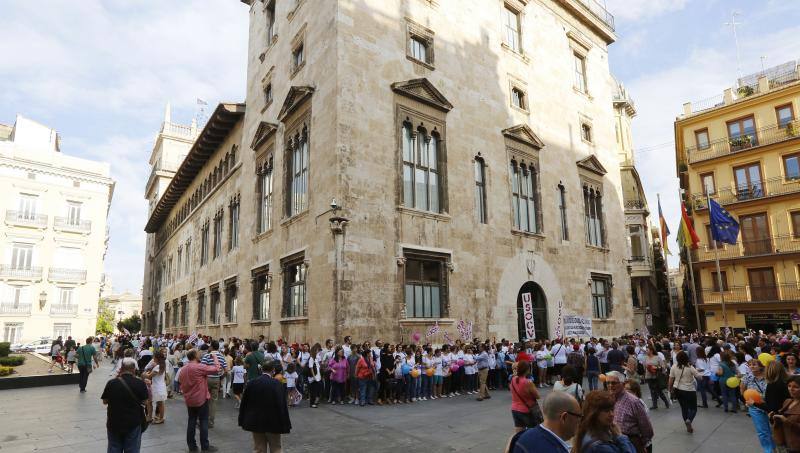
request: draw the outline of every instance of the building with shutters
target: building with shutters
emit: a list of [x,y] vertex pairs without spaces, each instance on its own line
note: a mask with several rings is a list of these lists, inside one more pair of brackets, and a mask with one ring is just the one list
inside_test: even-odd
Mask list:
[[[778,328],[791,328],[791,314],[796,313],[800,296],[800,124],[796,113],[800,107],[800,67],[796,60],[738,79],[734,86],[711,98],[684,104],[684,111],[675,122],[676,162],[686,203],[701,241],[699,249],[691,251],[696,296],[708,330],[723,327],[723,301],[729,326],[733,328],[772,331]],[[711,238],[707,196],[715,200],[740,223],[737,245],[716,244]],[[715,259],[719,257],[721,280],[717,276]]]
[[94,333],[108,236],[107,221],[114,185],[108,164],[66,155],[61,152],[57,131],[18,115],[13,126],[0,125],[0,205],[4,210],[0,233],[0,246],[2,257],[0,264],[0,324],[3,328],[1,341],[24,342],[46,337],[71,336],[81,342]]
[[456,339],[460,321],[473,326],[473,336],[518,339],[528,337],[523,320],[523,299],[531,298],[536,338],[563,334],[562,315],[591,317],[596,335],[610,336],[632,331],[631,283],[613,100],[617,86],[609,72],[607,46],[615,41],[613,16],[594,0],[501,1],[351,0],[321,2],[244,0],[250,20],[246,104],[220,103],[155,203],[145,226],[148,236],[143,307],[146,331],[274,338],[315,341],[330,337],[401,339],[438,325],[441,330],[429,341],[443,343],[445,332]]

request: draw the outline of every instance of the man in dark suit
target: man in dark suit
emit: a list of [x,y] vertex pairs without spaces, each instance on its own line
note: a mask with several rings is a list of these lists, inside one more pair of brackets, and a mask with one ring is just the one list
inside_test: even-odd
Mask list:
[[275,362],[266,362],[262,367],[263,373],[259,378],[249,381],[242,397],[239,413],[238,423],[244,430],[252,432],[255,453],[281,453],[281,434],[288,434],[292,428],[287,403],[287,395],[282,383],[272,377],[277,367]]
[[562,392],[550,392],[544,400],[542,407],[544,422],[536,427],[522,432],[517,439],[512,452],[517,453],[569,453],[572,447],[567,441],[574,436],[582,417],[582,412],[577,400],[569,394]]

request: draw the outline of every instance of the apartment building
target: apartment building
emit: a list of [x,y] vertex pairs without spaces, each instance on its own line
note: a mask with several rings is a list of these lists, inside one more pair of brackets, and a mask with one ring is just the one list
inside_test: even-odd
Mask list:
[[107,218],[114,187],[108,164],[66,155],[60,151],[59,136],[53,129],[18,115],[13,126],[0,126],[0,202],[5,209],[4,220],[0,227],[0,246],[4,257],[0,263],[0,323],[2,327],[2,340],[14,343],[30,341],[43,337],[72,336],[80,340],[94,334],[107,240]]
[[[708,329],[723,327],[723,301],[729,325],[736,329],[747,328],[773,331],[777,328],[791,328],[791,315],[796,313],[800,295],[800,124],[795,113],[800,107],[800,71],[796,60],[739,79],[734,87],[725,89],[722,94],[699,102],[684,104],[684,112],[675,122],[676,157],[681,186],[701,242],[699,249],[691,252],[697,297]],[[737,245],[717,244],[711,240],[707,196],[715,200],[740,222],[740,235]],[[715,259],[719,256],[721,284],[717,278]]]
[[516,339],[527,337],[522,301],[531,301],[536,338],[552,337],[562,330],[562,315],[577,315],[592,319],[595,334],[609,336],[632,331],[631,283],[627,268],[628,250],[613,101],[616,85],[609,72],[607,46],[615,40],[613,17],[594,0],[505,1],[349,0],[323,2],[246,0],[250,22],[246,104],[220,103],[157,200],[147,222],[148,242],[143,307],[146,332],[204,332],[215,336],[266,337],[318,341],[328,337],[401,338],[439,326],[432,343],[458,337],[460,321],[472,326],[472,336]]

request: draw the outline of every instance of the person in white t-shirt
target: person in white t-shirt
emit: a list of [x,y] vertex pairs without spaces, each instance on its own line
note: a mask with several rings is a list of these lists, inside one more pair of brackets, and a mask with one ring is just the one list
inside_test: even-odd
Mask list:
[[474,356],[472,353],[472,347],[467,347],[466,351],[463,358],[464,362],[464,371],[466,378],[466,386],[465,388],[466,394],[473,394],[477,393],[476,377],[477,377],[475,366],[475,361]]
[[443,369],[443,361],[442,354],[440,349],[436,349],[434,352],[434,356],[431,360],[432,367],[434,368],[433,385],[433,394],[432,399],[437,399],[442,397]]
[[288,403],[290,407],[295,407],[299,405],[297,395],[298,397],[299,393],[296,387],[296,383],[299,377],[294,363],[288,365],[285,373],[284,374],[284,378],[286,379],[287,391],[287,395]]
[[539,388],[547,387],[547,358],[548,352],[546,346],[543,344],[537,344],[536,350],[535,357],[538,373],[538,384]]
[[235,408],[239,407],[241,400],[241,396],[243,392],[244,388],[246,371],[243,365],[243,361],[241,357],[237,357],[234,362],[234,366],[231,371],[232,375],[232,390],[235,400],[236,398]]

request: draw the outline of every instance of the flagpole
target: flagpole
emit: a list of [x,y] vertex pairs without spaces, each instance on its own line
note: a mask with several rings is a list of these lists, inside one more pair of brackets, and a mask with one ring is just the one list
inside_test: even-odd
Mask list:
[[[675,324],[674,311],[672,303],[672,295],[670,290],[669,275],[669,267],[667,249],[667,245],[662,243],[662,249],[664,256],[665,265],[667,273],[667,289],[669,308],[673,334],[675,334]],[[663,226],[660,221],[660,227],[662,239],[662,242],[666,242],[668,239],[665,231],[663,231],[666,225],[666,219],[665,219]],[[660,194],[657,194],[659,209],[660,210]],[[659,213],[660,217],[664,216],[660,211]]]
[[[727,314],[724,295],[724,290],[719,261],[718,248],[716,242],[713,238],[713,233],[711,238],[715,241],[714,247],[715,255],[715,260],[717,276],[718,287],[720,295],[721,300],[721,304],[723,315],[723,332],[728,326]],[[707,190],[706,197],[707,195],[707,207],[709,214],[709,221],[710,219],[711,212],[710,207],[710,194]],[[713,226],[711,231],[713,232]]]
[[[699,311],[698,304],[698,300],[696,294],[696,289],[694,280],[693,275],[693,271],[691,250],[691,246],[687,251],[687,259],[689,270],[689,275],[692,293],[693,302],[696,319],[696,325],[698,331],[702,331],[702,327],[700,321]],[[683,201],[682,193],[679,187],[679,198]],[[683,221],[683,211],[685,210],[685,206],[683,206],[681,215]],[[689,239],[692,244],[694,244],[693,239],[690,237]],[[687,229],[689,226],[687,222]],[[694,228],[693,225],[690,227]]]

